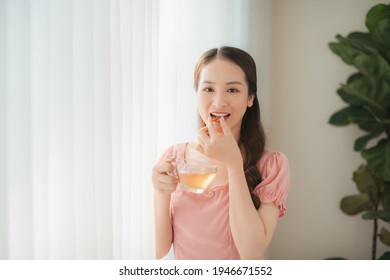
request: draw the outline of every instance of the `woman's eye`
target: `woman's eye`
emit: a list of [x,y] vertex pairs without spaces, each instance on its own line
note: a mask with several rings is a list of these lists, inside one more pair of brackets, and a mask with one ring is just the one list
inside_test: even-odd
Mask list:
[[235,93],[240,92],[238,90],[234,88],[231,88],[226,91],[230,93]]
[[204,88],[203,91],[206,92],[213,92],[213,89],[211,88]]

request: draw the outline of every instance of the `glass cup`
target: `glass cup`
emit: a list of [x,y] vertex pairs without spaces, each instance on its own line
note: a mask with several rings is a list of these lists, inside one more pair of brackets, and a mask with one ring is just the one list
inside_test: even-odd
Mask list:
[[213,180],[217,173],[218,169],[217,165],[207,163],[200,161],[188,159],[184,161],[177,161],[174,163],[176,167],[176,171],[179,177],[179,183],[181,188],[187,191],[197,193],[202,193],[208,188],[210,184]]

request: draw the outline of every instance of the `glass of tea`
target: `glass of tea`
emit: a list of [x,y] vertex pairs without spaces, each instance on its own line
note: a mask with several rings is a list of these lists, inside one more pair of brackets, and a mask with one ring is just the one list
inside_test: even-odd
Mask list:
[[213,180],[216,175],[218,169],[217,165],[207,163],[200,161],[189,159],[184,160],[186,161],[175,161],[176,171],[179,177],[179,183],[181,188],[188,191],[196,193],[202,193],[208,188],[210,184]]

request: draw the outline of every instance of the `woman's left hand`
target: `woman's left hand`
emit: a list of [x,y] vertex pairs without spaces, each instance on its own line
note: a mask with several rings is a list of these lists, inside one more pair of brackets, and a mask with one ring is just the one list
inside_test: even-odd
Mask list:
[[223,162],[226,166],[237,165],[242,166],[242,156],[239,147],[235,138],[224,118],[219,119],[220,130],[218,127],[218,123],[213,123],[210,117],[207,122],[205,127],[201,128],[198,132],[198,140],[201,147],[198,147],[198,151],[204,154],[208,157],[218,161]]

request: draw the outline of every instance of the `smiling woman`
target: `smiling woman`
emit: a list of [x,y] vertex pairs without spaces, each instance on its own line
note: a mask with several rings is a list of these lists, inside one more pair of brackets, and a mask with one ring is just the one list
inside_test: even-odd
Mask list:
[[[247,52],[233,47],[222,47],[212,49],[203,54],[196,65],[194,86],[198,99],[198,109],[201,120],[197,141],[182,143],[167,149],[152,171],[152,179],[155,191],[156,258],[162,258],[167,254],[172,244],[176,259],[262,259],[276,229],[277,221],[286,211],[285,202],[290,186],[290,177],[288,161],[283,153],[265,150],[265,137],[260,118],[260,109],[257,97],[257,82],[255,62]],[[218,168],[204,193],[192,193],[186,188],[177,187],[183,185],[182,178],[175,175],[173,162],[184,162],[193,160],[202,161],[201,166],[215,164]],[[193,177],[200,174],[193,172]]]
[[[195,89],[197,93],[199,114],[202,120],[207,120],[209,116],[213,119],[223,116],[228,123],[236,139],[239,140],[241,121],[246,109],[252,107],[253,103],[254,95],[249,93],[245,75],[242,69],[236,64],[222,58],[216,60],[212,63],[202,62],[207,64],[200,72],[199,70],[202,66],[197,66],[195,70],[202,73],[194,75],[199,77],[199,82],[196,82]],[[225,111],[228,107],[229,111]]]

